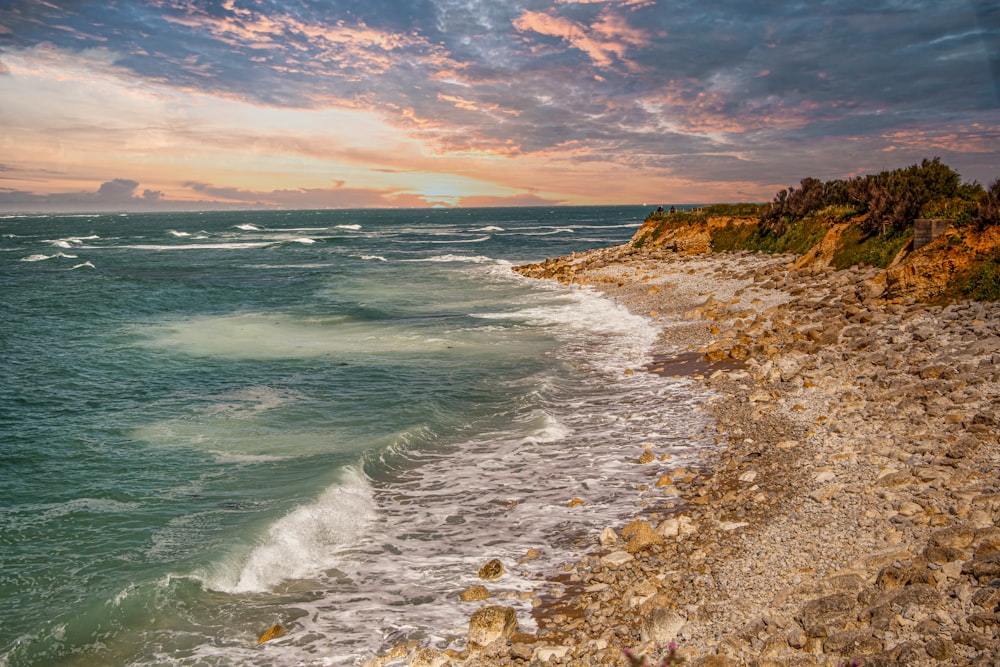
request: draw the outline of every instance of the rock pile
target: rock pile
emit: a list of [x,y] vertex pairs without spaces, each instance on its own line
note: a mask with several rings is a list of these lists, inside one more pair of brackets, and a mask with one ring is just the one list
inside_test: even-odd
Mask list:
[[933,308],[909,299],[886,300],[873,269],[794,268],[790,257],[655,254],[624,247],[579,254],[519,270],[526,275],[592,285],[663,322],[662,353],[690,349],[707,358],[740,362],[703,379],[714,393],[706,407],[715,416],[721,447],[707,454],[702,468],[674,476],[657,452],[636,445],[636,465],[662,466],[667,492],[680,496],[605,530],[591,553],[566,569],[535,603],[536,632],[527,635],[507,625],[487,645],[470,637],[470,650],[439,655],[450,665],[625,665],[624,649],[658,660],[674,641],[689,665],[830,665],[857,660],[864,665],[996,665],[1000,657],[1000,304],[964,302]]

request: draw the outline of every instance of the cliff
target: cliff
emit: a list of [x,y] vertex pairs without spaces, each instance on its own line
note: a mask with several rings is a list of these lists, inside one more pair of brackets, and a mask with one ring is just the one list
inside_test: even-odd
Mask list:
[[790,252],[796,256],[794,268],[844,268],[857,265],[867,265],[881,270],[871,281],[872,288],[886,298],[914,298],[927,302],[945,302],[965,298],[984,300],[1000,300],[1000,227],[991,226],[980,229],[972,225],[948,228],[927,245],[914,251],[911,231],[887,235],[865,235],[862,229],[863,217],[839,217],[834,211],[776,231],[752,216],[698,214],[649,215],[629,244],[638,253],[657,253],[665,251],[683,254],[700,254],[723,251]]

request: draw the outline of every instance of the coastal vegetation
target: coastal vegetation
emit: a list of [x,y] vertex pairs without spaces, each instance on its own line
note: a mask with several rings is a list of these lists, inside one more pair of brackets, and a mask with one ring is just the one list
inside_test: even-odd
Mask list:
[[[650,250],[661,247],[689,251],[789,253],[842,270],[859,264],[888,269],[921,252],[925,265],[934,253],[948,255],[948,272],[933,298],[948,300],[967,298],[983,300],[1000,300],[1000,252],[997,230],[1000,225],[1000,178],[985,187],[975,181],[963,182],[961,175],[936,157],[902,168],[850,178],[825,181],[808,176],[797,186],[781,189],[769,203],[716,204],[675,212],[656,211],[648,215],[633,240],[633,247]],[[921,219],[935,225],[935,230],[949,229],[942,239],[914,253],[914,228]]]

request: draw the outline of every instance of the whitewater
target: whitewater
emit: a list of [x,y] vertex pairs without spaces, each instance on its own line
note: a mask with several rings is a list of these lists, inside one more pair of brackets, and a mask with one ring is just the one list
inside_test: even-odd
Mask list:
[[[0,460],[4,482],[0,511],[3,575],[0,579],[0,665],[355,665],[404,641],[459,649],[475,605],[458,600],[487,559],[501,558],[508,574],[488,587],[531,628],[530,608],[521,596],[590,547],[600,529],[623,519],[654,481],[634,460],[651,443],[683,464],[706,445],[698,389],[688,381],[626,371],[647,365],[658,329],[595,291],[524,279],[510,266],[629,240],[647,211],[637,206],[508,209],[233,212],[72,216],[26,215],[0,218],[0,278],[4,287],[0,333]],[[289,629],[285,637],[257,646],[259,634],[277,622]]]

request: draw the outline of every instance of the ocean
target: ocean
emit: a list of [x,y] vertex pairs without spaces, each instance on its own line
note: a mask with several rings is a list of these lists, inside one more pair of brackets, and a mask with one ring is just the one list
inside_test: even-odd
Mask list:
[[[356,665],[407,640],[439,648],[462,646],[469,615],[482,603],[515,606],[523,628],[532,629],[528,592],[593,545],[597,534],[661,493],[653,486],[663,467],[635,463],[649,443],[681,466],[707,444],[698,388],[691,381],[623,371],[649,363],[657,326],[593,291],[520,277],[511,265],[627,242],[648,211],[641,207],[434,209],[0,216],[0,665]],[[479,566],[498,557],[508,568],[487,602],[461,603],[457,594],[476,584]],[[285,636],[258,646],[257,637],[276,622],[289,629]],[[520,564],[529,548],[542,555]]]

